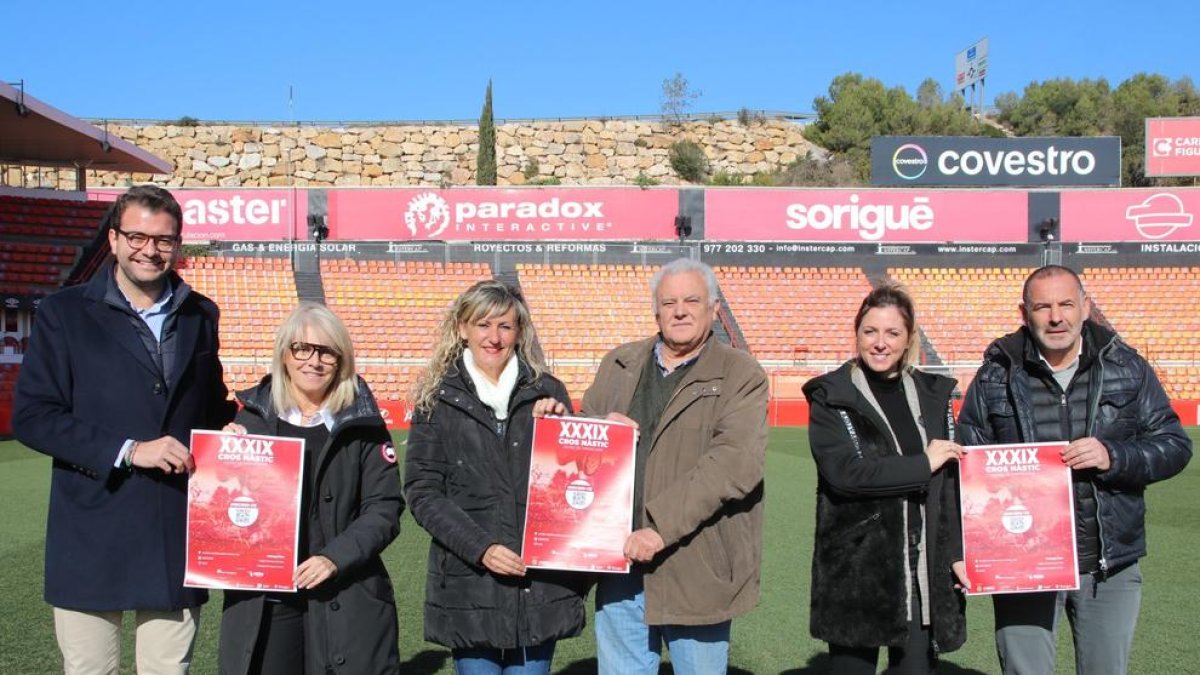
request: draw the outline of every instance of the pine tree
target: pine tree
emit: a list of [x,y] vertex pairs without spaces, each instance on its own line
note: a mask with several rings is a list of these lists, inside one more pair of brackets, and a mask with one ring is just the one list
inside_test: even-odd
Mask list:
[[479,123],[479,145],[477,159],[477,185],[497,185],[497,171],[495,141],[495,129],[493,120],[492,101],[492,83],[489,79],[482,111]]

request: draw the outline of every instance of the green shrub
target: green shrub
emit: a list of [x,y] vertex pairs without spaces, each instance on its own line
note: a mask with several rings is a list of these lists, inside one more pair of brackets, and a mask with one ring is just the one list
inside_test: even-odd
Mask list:
[[529,157],[522,172],[525,178],[530,181],[535,180],[540,171],[540,164],[536,157]]
[[697,143],[686,140],[674,142],[669,150],[669,160],[672,167],[679,176],[687,181],[695,183],[703,183],[708,173],[708,161],[702,148]]
[[659,185],[659,181],[647,175],[643,172],[641,172],[634,178],[634,184],[642,188],[646,188]]
[[734,172],[718,171],[712,177],[709,181],[709,184],[715,186],[739,186],[744,184],[743,176]]

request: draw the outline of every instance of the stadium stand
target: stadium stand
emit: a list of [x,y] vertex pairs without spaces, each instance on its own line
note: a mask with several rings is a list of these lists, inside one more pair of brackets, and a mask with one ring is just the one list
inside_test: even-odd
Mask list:
[[82,243],[93,238],[97,232],[97,227],[108,207],[105,202],[32,198],[9,195],[0,195],[0,236],[11,237],[24,237],[41,240],[76,240]]
[[328,306],[346,322],[359,358],[396,360],[409,359],[427,360],[436,328],[456,296],[475,282],[492,276],[489,265],[476,263],[435,263],[422,261],[352,260],[321,260],[321,270]]
[[1085,269],[1081,275],[1091,297],[1110,325],[1131,345],[1157,366],[1158,374],[1171,398],[1189,399],[1200,398],[1199,370],[1194,365],[1200,357],[1200,350],[1193,339],[1200,327],[1200,318],[1189,303],[1165,301],[1168,295],[1180,298],[1196,298],[1200,292],[1200,267],[1161,267],[1153,268],[1105,267]]
[[0,283],[7,292],[35,296],[44,296],[61,285],[78,255],[78,248],[53,244],[7,240],[0,242]]
[[761,361],[780,361],[786,364],[822,362],[839,363],[849,357],[854,348],[850,323],[862,299],[872,286],[860,269],[845,267],[725,267],[715,269],[726,302],[738,321],[750,351]]
[[[649,266],[599,264],[576,264],[546,265],[517,263],[516,269],[539,336],[539,340],[548,362],[555,364],[555,372],[559,373],[559,361],[591,360],[589,373],[608,350],[623,343],[653,335],[657,330],[649,300],[649,282],[656,268]],[[568,384],[573,396],[576,391]],[[590,374],[585,381],[590,384]]]
[[1026,268],[890,268],[887,274],[909,289],[916,305],[919,324],[940,360],[947,365],[970,364],[972,370],[980,363],[984,350],[994,339],[1010,332],[1020,323],[1018,304],[1024,278],[1033,270]]
[[282,319],[294,308],[298,301],[290,260],[278,258],[195,257],[187,259],[180,269],[180,274],[193,288],[214,300],[221,309],[220,337],[222,358],[236,364],[239,359],[250,359],[258,363],[269,363],[274,333]]

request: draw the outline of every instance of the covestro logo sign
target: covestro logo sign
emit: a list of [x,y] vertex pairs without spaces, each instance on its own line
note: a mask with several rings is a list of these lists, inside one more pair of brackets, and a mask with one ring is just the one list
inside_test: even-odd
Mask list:
[[963,186],[1035,186],[1118,185],[1120,176],[1120,139],[1115,137],[1093,138],[997,138],[970,137],[878,137],[872,140],[871,160],[873,185],[898,186],[924,185]]
[[907,181],[917,180],[925,174],[929,162],[927,153],[921,146],[913,143],[909,143],[898,147],[892,157],[892,166],[896,175]]

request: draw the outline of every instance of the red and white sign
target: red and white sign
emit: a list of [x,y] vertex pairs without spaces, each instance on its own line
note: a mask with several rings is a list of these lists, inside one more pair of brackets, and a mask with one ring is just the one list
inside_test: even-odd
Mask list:
[[1028,237],[1027,194],[1022,191],[914,190],[831,190],[819,189],[761,190],[735,189],[706,189],[705,238],[711,240],[845,242],[849,243],[1015,242],[1026,241]]
[[1176,188],[1172,189],[1140,189],[1065,191],[1061,193],[1061,237],[1066,242],[1102,242],[1191,241],[1200,240],[1200,224],[1196,223],[1200,210],[1200,188]]
[[674,218],[678,210],[678,190],[669,189],[612,188],[498,189],[334,189],[328,191],[328,223],[331,239],[354,240],[430,240],[453,241],[530,240],[664,240],[675,239]]
[[197,468],[188,481],[188,509],[187,552],[184,585],[190,587],[276,591],[296,591],[293,578],[297,563],[304,453],[304,439],[249,435],[237,435],[211,431],[193,430],[190,447]]
[[970,447],[960,463],[963,552],[972,594],[1073,590],[1078,587],[1077,560],[1070,470],[1060,457],[1066,442],[1033,445],[999,445]]
[[630,566],[623,553],[623,547],[632,530],[634,476],[637,433],[633,427],[597,419],[568,417],[535,418],[522,556],[528,567],[599,572],[627,572]]
[[1172,176],[1200,176],[1200,117],[1172,117],[1170,118],[1147,118],[1145,140],[1145,175],[1149,177]]
[[[180,203],[184,219],[182,234],[185,243],[216,241],[264,241],[287,240],[290,234],[296,238],[303,239],[307,237],[307,192],[298,189],[276,190],[221,190],[170,188],[171,192]],[[88,192],[89,200],[114,201],[126,190],[99,189]]]

